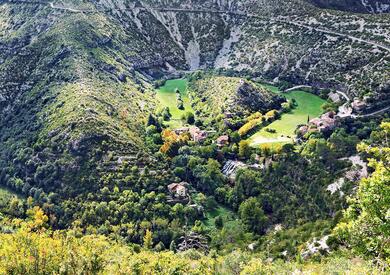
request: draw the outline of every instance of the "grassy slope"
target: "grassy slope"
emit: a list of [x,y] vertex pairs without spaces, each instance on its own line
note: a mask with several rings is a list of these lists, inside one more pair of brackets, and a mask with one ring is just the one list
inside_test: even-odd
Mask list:
[[[295,99],[298,105],[296,108],[289,113],[282,115],[282,118],[272,123],[268,126],[262,129],[253,136],[249,138],[249,142],[254,146],[266,143],[271,143],[288,142],[292,139],[287,137],[288,136],[293,137],[295,129],[298,125],[307,123],[308,116],[312,118],[319,116],[322,112],[321,106],[325,101],[317,96],[307,92],[301,91],[294,91],[289,93],[283,94],[287,99]],[[266,87],[275,93],[282,93],[277,88],[267,85]],[[265,130],[266,128],[275,129],[277,133],[269,133]]]
[[[84,191],[98,189],[99,180],[108,169],[104,167],[100,170],[95,168],[105,159],[104,155],[130,155],[144,147],[143,135],[145,118],[155,107],[154,91],[150,85],[136,78],[126,58],[128,54],[136,54],[142,46],[142,41],[133,39],[113,22],[98,14],[82,15],[65,13],[56,15],[56,21],[36,37],[23,48],[23,55],[17,52],[6,55],[6,61],[0,65],[0,85],[2,94],[11,94],[10,99],[5,103],[7,108],[0,109],[0,166],[9,177],[0,177],[0,184],[8,186],[8,178],[17,177],[26,183],[26,179],[33,179],[23,193],[28,194],[32,188],[41,189],[44,193],[54,192],[59,194],[64,198],[74,199],[73,191],[81,196]],[[0,14],[1,19],[23,26],[16,31],[13,25],[0,29],[0,33],[7,33],[2,42],[12,44],[14,40],[13,35],[23,38],[28,37],[36,29],[46,24],[46,18],[52,16],[53,11],[43,7],[27,6],[1,6],[0,11],[9,9],[9,13]],[[119,81],[118,76],[123,72],[127,77],[126,81]],[[33,165],[26,175],[25,168],[29,160]],[[9,83],[32,88],[19,89],[12,87]],[[11,161],[16,158],[20,161],[17,168]],[[9,186],[14,190],[22,193],[21,187]],[[42,177],[36,177],[39,171],[45,171]],[[125,39],[132,39],[132,44],[128,45]]]
[[237,222],[236,219],[237,218],[235,213],[229,209],[221,205],[218,205],[214,210],[207,212],[206,216],[207,218],[204,222],[207,228],[211,230],[215,230],[216,229],[215,224],[215,219],[219,216],[223,217],[224,224],[234,223]]
[[[187,92],[187,87],[188,81],[185,79],[175,79],[166,81],[165,85],[159,88],[157,92],[157,98],[159,101],[161,107],[168,107],[172,115],[171,121],[167,124],[172,127],[177,127],[182,124],[181,117],[187,112],[193,112]],[[175,90],[179,88],[184,104],[184,110],[177,109],[177,100]]]

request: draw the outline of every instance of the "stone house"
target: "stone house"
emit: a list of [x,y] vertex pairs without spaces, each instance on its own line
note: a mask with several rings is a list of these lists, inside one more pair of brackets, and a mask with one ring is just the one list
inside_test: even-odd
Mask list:
[[185,182],[180,182],[182,183],[173,183],[167,186],[168,190],[172,195],[173,196],[179,198],[183,198],[187,196],[187,190],[186,186],[189,184]]
[[198,142],[202,142],[206,140],[208,136],[208,132],[206,131],[201,130],[197,127],[195,126],[191,126],[193,127],[183,127],[175,129],[174,132],[178,135],[184,134],[185,133],[189,133],[193,141]]
[[229,144],[229,137],[228,135],[224,135],[219,137],[218,137],[216,141],[217,146],[219,147],[223,147]]
[[180,127],[182,128],[178,128],[173,131],[178,135],[185,134],[183,133],[188,133],[190,130],[190,128],[188,127]]
[[315,118],[309,121],[308,125],[304,125],[299,128],[297,132],[298,136],[303,136],[307,133],[310,132],[326,132],[333,131],[336,127],[337,126],[336,113],[334,112],[329,112],[324,114],[320,117],[319,118]]
[[315,118],[311,120],[310,119],[309,126],[315,126],[319,132],[325,132],[334,130],[336,126],[336,119],[335,115],[337,115],[333,112],[330,112],[326,113],[319,118]]
[[367,106],[367,104],[365,100],[355,99],[352,103],[351,105],[353,109],[354,110],[358,112],[360,112],[366,108]]
[[206,140],[208,136],[208,133],[205,131],[201,130],[197,127],[194,126],[189,129],[189,132],[191,136],[193,141],[198,142],[202,142]]

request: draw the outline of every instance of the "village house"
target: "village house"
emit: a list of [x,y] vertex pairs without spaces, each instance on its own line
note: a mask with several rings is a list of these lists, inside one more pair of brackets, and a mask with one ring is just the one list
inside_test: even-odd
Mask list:
[[335,128],[337,124],[336,117],[336,113],[334,112],[329,112],[324,114],[320,117],[319,118],[315,118],[309,121],[308,125],[304,125],[299,128],[297,134],[298,132],[298,136],[304,136],[306,133],[311,132],[324,132],[333,131]]
[[173,131],[178,135],[185,134],[183,133],[188,133],[190,130],[190,128],[188,127],[180,127],[182,128],[178,128]]
[[184,134],[185,133],[189,133],[191,137],[194,142],[202,142],[206,140],[208,136],[208,132],[206,131],[200,130],[198,127],[194,126],[192,127],[183,127],[175,129],[174,132],[178,135]]
[[173,183],[169,185],[168,186],[168,190],[171,194],[173,196],[179,198],[183,198],[187,196],[187,190],[186,186],[189,184],[185,182],[180,182],[182,183]]
[[354,110],[358,112],[362,111],[363,109],[367,107],[367,102],[366,104],[365,100],[355,99],[352,103],[351,105],[353,109]]
[[300,127],[299,128],[297,132],[298,136],[302,137],[307,133],[309,132],[309,127],[308,125],[304,125]]
[[224,135],[219,137],[218,137],[216,141],[217,146],[219,147],[223,147],[229,144],[229,137],[228,135]]
[[197,127],[191,127],[189,130],[189,132],[191,136],[193,141],[198,142],[202,142],[206,140],[208,136],[208,133],[205,131],[201,130]]
[[311,120],[310,119],[309,125],[311,126],[315,126],[319,132],[325,132],[334,130],[336,126],[336,120],[335,115],[337,115],[333,112],[329,112],[327,113],[326,113],[319,118],[315,118]]

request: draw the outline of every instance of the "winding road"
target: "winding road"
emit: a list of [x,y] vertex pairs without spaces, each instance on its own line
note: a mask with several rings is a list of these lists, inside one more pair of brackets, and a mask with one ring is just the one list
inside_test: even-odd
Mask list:
[[387,107],[386,107],[377,111],[372,112],[372,113],[361,115],[352,115],[353,118],[361,118],[373,116],[380,114],[387,111],[388,110],[390,110],[390,106],[389,106]]
[[291,88],[285,90],[284,92],[289,92],[300,89],[307,88],[312,88],[312,86],[308,85],[297,85],[299,86],[295,86]]
[[347,38],[353,41],[357,41],[363,43],[369,44],[370,45],[375,46],[384,50],[390,52],[390,46],[386,46],[378,43],[360,38],[350,35],[338,32],[310,26],[305,25],[300,23],[284,20],[275,20],[275,21],[293,25],[315,31],[337,36]]
[[348,101],[346,102],[350,102],[351,100],[347,94],[341,91],[337,90],[335,92],[343,97]]

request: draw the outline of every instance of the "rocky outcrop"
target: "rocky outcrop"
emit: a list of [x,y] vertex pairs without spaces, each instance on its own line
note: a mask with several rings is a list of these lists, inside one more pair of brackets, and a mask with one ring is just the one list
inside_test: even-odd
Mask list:
[[241,81],[240,85],[237,90],[236,94],[232,100],[233,104],[232,105],[232,111],[239,106],[251,112],[255,112],[259,111],[263,113],[273,109],[279,109],[281,104],[285,101],[282,97],[269,95],[269,92],[254,86],[254,85],[244,81]]
[[390,12],[390,0],[310,0],[308,1],[322,8],[327,8],[336,9],[340,10],[353,12],[370,13],[386,13]]

